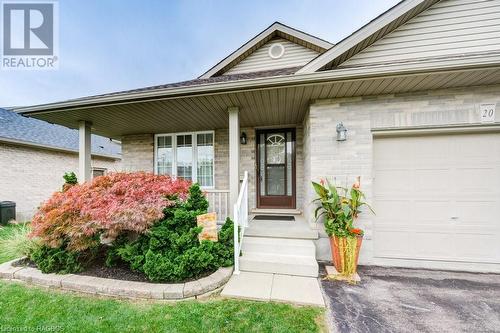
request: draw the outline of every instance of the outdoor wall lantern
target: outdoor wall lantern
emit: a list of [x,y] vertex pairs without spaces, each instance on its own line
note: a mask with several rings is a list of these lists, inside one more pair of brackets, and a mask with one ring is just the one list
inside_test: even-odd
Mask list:
[[247,136],[245,132],[243,132],[240,137],[240,142],[242,145],[246,145],[247,143]]
[[336,140],[339,141],[346,141],[347,137],[347,130],[344,126],[342,122],[340,122],[336,127],[337,136]]

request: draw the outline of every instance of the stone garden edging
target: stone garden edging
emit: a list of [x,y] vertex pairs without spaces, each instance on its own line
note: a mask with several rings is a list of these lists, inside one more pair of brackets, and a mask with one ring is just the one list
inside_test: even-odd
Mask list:
[[130,281],[112,279],[89,276],[70,274],[61,275],[57,274],[45,274],[36,268],[12,266],[19,258],[5,263],[0,264],[0,278],[8,280],[19,280],[31,284],[58,289],[74,291],[98,295],[128,298],[132,298],[166,300],[179,300],[198,297],[207,295],[220,288],[228,281],[231,276],[233,269],[232,267],[222,267],[212,274],[197,280],[184,283],[165,284]]

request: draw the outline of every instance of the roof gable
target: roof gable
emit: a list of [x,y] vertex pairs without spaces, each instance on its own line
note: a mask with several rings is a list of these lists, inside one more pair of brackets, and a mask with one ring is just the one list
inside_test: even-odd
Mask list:
[[389,63],[397,63],[454,57],[463,57],[496,52],[500,52],[500,5],[500,1],[478,0],[474,1],[452,0],[442,0],[432,6],[392,32],[339,65],[339,67],[352,67],[378,65]]
[[[314,50],[305,47],[282,38],[274,38],[259,48],[251,54],[232,67],[231,67],[221,75],[227,75],[247,73],[258,72],[265,70],[271,70],[295,67],[301,67],[316,57],[320,53]],[[273,50],[279,53],[282,49],[282,55],[276,58],[272,56]]]
[[[231,70],[258,51],[262,53],[267,51],[268,44],[266,49],[262,49],[266,44],[273,43],[276,39],[280,39],[292,44],[296,52],[298,46],[303,54],[308,54],[311,59],[313,52],[315,56],[331,48],[332,44],[321,39],[279,23],[275,22],[262,32],[243,45],[234,52],[199,77],[200,79],[204,79],[225,74],[229,74],[244,73],[239,71]],[[257,71],[276,69],[279,67],[266,67],[258,66]],[[306,61],[299,65],[305,65]],[[291,64],[289,67],[298,65]],[[244,72],[249,72],[247,70],[244,69]],[[309,58],[304,56],[304,59]],[[244,67],[249,64],[247,63]]]
[[328,70],[337,67],[337,66],[396,29],[423,11],[440,0],[403,0],[396,5],[373,20],[319,56],[314,59],[297,71],[297,74],[310,73],[320,70]]

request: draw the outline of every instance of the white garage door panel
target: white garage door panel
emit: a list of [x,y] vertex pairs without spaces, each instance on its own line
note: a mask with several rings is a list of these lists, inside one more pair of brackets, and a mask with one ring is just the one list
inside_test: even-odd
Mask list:
[[376,212],[373,237],[375,263],[379,257],[385,263],[392,260],[395,265],[416,266],[427,266],[418,263],[433,262],[429,267],[440,268],[453,268],[455,262],[458,269],[469,268],[479,267],[484,270],[484,263],[491,263],[494,271],[500,270],[500,134],[496,133],[483,134],[441,135],[431,136],[375,138],[374,143],[374,206]]

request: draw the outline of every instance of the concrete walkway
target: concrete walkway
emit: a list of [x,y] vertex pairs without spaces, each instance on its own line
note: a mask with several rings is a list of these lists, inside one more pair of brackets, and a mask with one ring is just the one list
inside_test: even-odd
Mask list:
[[319,283],[318,278],[267,273],[249,272],[239,272],[241,274],[232,276],[222,291],[221,295],[227,297],[249,299],[263,301],[275,301],[286,302],[303,305],[310,305],[324,307],[325,305]]

